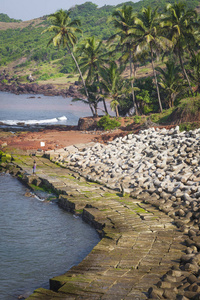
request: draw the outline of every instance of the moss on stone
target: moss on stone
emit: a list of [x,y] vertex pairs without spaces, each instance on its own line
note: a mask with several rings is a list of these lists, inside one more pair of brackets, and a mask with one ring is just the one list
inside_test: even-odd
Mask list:
[[82,214],[83,213],[83,209],[76,209],[75,212],[79,214]]
[[3,162],[8,163],[12,161],[12,156],[9,154],[5,153],[2,151],[0,151],[0,162]]
[[37,191],[46,192],[50,194],[53,193],[55,194],[55,191],[49,188],[44,185],[41,187],[42,186],[37,186],[33,184],[29,184],[30,187],[35,191]]

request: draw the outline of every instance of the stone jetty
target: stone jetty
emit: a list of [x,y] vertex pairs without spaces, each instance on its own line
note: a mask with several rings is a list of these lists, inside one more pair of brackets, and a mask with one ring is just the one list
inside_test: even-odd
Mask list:
[[79,144],[54,151],[45,152],[45,157],[34,157],[37,161],[37,176],[30,175],[33,157],[14,155],[15,165],[14,175],[20,173],[20,178],[28,184],[45,185],[49,187],[59,194],[59,206],[73,213],[82,214],[83,219],[96,228],[102,238],[89,255],[78,265],[73,267],[64,274],[50,279],[50,290],[39,288],[28,299],[42,299],[46,300],[55,299],[150,299],[200,299],[200,231],[199,227],[200,211],[199,203],[200,191],[200,130],[185,132],[179,132],[179,127],[170,130],[150,128],[142,131],[137,135],[130,134],[125,137],[116,139],[106,145],[95,143],[84,145]]

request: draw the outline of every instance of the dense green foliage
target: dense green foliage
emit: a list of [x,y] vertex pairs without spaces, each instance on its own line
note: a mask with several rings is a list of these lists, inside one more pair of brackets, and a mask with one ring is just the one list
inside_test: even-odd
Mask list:
[[[43,27],[36,27],[31,26],[21,29],[14,29],[16,30],[9,29],[5,31],[0,31],[0,65],[5,65],[10,62],[18,59],[24,57],[26,61],[35,61],[37,64],[41,62],[57,60],[57,59],[62,58],[62,61],[59,62],[62,70],[67,65],[69,73],[73,70],[72,64],[72,60],[70,56],[63,58],[65,54],[64,50],[59,51],[52,46],[47,48],[47,45],[50,35],[41,35],[42,31],[43,31]],[[3,42],[6,40],[6,43]]]
[[[95,4],[91,2],[86,2],[81,5],[76,5],[70,9],[71,13],[71,19],[79,19],[81,23],[81,27],[83,31],[84,36],[96,36],[104,40],[108,39],[115,31],[112,23],[110,18],[112,14],[116,9],[120,8],[123,4],[121,4],[115,6],[107,5],[102,6],[104,7],[99,7]],[[142,0],[135,3],[131,1],[124,3],[124,4],[129,5],[133,8],[134,13],[138,12],[144,7],[150,6],[156,8],[154,7],[158,6],[160,11],[164,11],[166,3],[172,3],[172,4],[176,2],[176,0]],[[199,0],[187,0],[187,8],[193,9],[199,5]]]
[[[16,29],[0,30],[0,65],[5,65],[11,61],[15,60],[21,57],[26,57],[34,60],[37,62],[41,60],[45,60],[50,61],[58,58],[58,53],[56,49],[51,48],[46,48],[49,39],[48,35],[44,36],[40,34],[44,29],[44,27],[31,25],[23,29]],[[99,9],[97,5],[87,1],[85,4],[74,6],[71,10],[71,19],[78,18],[81,23],[81,27],[84,36],[96,36],[101,39],[105,40],[111,36],[116,31],[111,21],[111,16],[115,9],[121,7],[122,3],[116,6],[105,5]],[[147,7],[149,4],[152,8],[158,6],[160,10],[164,11],[165,3],[174,3],[176,0],[143,0],[135,3],[129,1],[125,4],[132,6],[135,13],[141,10],[142,7]],[[6,14],[0,14],[0,22],[18,22],[19,20],[10,19]],[[199,4],[199,0],[191,0],[186,2],[189,8],[194,8]],[[65,65],[73,65],[70,55],[65,61]],[[59,51],[59,57],[64,56],[64,50]],[[47,25],[47,22],[44,22],[40,25]],[[69,67],[70,73],[73,68]]]

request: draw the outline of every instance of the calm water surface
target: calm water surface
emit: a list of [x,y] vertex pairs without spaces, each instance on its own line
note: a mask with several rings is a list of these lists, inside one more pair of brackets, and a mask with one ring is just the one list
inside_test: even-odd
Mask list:
[[70,214],[62,210],[55,204],[43,202],[38,200],[34,197],[30,198],[24,196],[27,190],[18,180],[8,175],[0,174],[0,266],[0,299],[5,300],[17,299],[20,294],[29,293],[33,292],[35,288],[42,287],[49,288],[48,282],[51,277],[62,274],[68,270],[74,265],[79,263],[93,248],[100,240],[95,230],[81,220],[80,218],[76,219]]

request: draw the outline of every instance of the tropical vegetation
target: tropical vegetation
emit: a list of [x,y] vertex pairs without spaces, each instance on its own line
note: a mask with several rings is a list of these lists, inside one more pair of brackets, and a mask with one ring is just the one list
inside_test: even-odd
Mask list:
[[[2,36],[5,40],[9,32],[9,39],[6,46],[4,42],[1,47],[0,61],[1,65],[6,65],[10,61],[19,58],[22,53],[27,58],[24,63],[24,67],[34,61],[38,64],[53,62],[58,68],[57,73],[77,74],[82,84],[80,88],[83,97],[73,101],[82,101],[90,107],[93,116],[99,116],[99,103],[103,102],[105,115],[108,111],[106,103],[110,103],[111,109],[115,111],[116,117],[120,115],[133,114],[139,115],[152,113],[175,107],[183,98],[197,96],[200,91],[200,38],[199,34],[200,20],[195,7],[199,5],[199,1],[190,1],[186,3],[181,1],[149,0],[144,0],[136,3],[129,2],[115,7],[107,6],[97,9],[96,5],[90,2],[72,8],[68,11],[60,10],[41,20],[42,26],[12,30],[2,31]],[[152,69],[150,76],[140,75],[138,70],[149,66],[150,64]],[[17,43],[10,43],[16,36],[26,38],[26,43],[21,47],[22,42],[19,38]],[[35,37],[29,35],[30,30]]]

